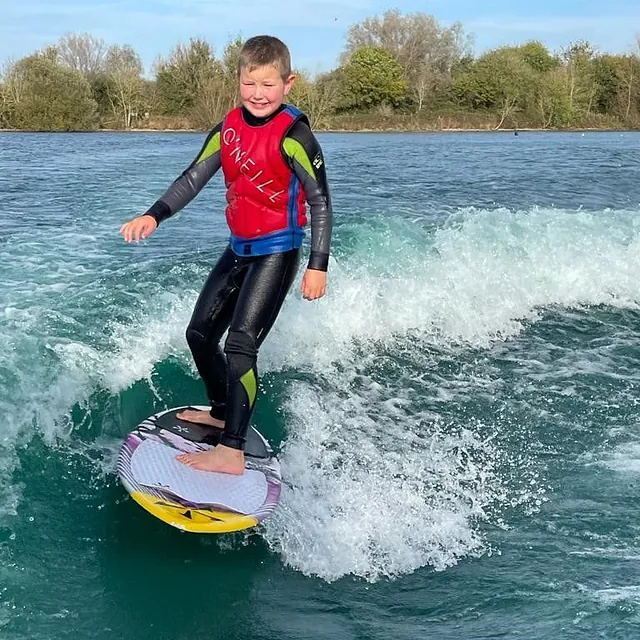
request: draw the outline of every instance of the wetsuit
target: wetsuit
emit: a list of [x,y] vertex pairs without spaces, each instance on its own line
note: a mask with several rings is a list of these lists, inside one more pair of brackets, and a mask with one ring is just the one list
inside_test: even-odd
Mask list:
[[[272,158],[274,165],[283,160],[290,175],[288,232],[257,234],[248,239],[231,233],[230,242],[210,274],[199,296],[186,333],[187,340],[199,373],[206,387],[213,417],[226,421],[220,444],[242,450],[258,389],[257,356],[260,346],[274,323],[298,270],[302,237],[301,229],[306,220],[304,213],[304,199],[309,204],[311,221],[311,250],[307,268],[327,271],[332,227],[332,210],[322,151],[310,128],[306,117],[290,106],[284,105],[268,118],[257,118],[243,108],[234,114],[252,129],[251,134],[273,125],[274,118],[284,118],[284,111],[292,116],[292,122],[278,146],[281,158]],[[226,171],[224,141],[231,140],[224,120],[211,131],[197,157],[147,213],[159,223],[179,211],[194,198],[221,167]],[[229,195],[234,185],[227,182],[227,220],[234,201]],[[228,328],[228,335],[222,351],[219,341]],[[239,225],[231,218],[230,227]],[[228,168],[231,149],[226,156]],[[239,163],[242,155],[235,155]]]

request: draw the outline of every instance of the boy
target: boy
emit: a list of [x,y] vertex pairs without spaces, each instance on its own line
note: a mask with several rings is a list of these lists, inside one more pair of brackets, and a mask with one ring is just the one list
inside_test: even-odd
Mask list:
[[[275,320],[297,272],[306,220],[305,198],[311,212],[311,253],[302,283],[302,295],[312,301],[324,296],[332,229],[332,211],[322,152],[303,113],[283,102],[294,83],[288,48],[278,38],[260,35],[247,40],[240,53],[238,71],[242,107],[234,108],[209,134],[199,155],[146,213],[124,224],[120,230],[127,243],[148,237],[161,222],[186,206],[222,166],[227,190],[226,218],[231,231],[230,242],[211,272],[199,296],[185,335],[211,404],[210,411],[186,410],[177,415],[180,419],[223,429],[219,444],[211,450],[177,456],[180,461],[196,469],[240,475],[244,472],[244,444],[259,385],[256,364],[258,351]],[[219,343],[226,329],[228,333],[222,353]]]

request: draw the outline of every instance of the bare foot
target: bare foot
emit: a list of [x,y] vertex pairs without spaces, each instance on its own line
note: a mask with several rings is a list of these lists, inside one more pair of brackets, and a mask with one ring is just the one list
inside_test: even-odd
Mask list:
[[238,475],[244,474],[244,451],[217,444],[215,448],[205,451],[193,453],[184,453],[175,457],[178,461],[192,468],[200,470]]
[[224,421],[213,418],[207,410],[202,410],[186,409],[176,414],[176,417],[181,420],[202,424],[222,429],[224,428]]

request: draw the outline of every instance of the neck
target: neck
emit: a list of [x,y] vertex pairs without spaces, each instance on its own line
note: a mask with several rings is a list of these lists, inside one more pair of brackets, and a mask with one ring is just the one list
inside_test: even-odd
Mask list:
[[260,126],[265,124],[272,120],[273,118],[286,108],[286,104],[281,104],[273,113],[265,117],[259,117],[252,114],[249,111],[246,107],[242,106],[242,114],[245,121],[248,125],[253,126]]

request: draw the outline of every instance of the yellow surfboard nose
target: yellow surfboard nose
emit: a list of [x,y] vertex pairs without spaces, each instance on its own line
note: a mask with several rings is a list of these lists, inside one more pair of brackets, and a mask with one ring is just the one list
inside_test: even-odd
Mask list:
[[257,525],[258,521],[255,517],[208,509],[198,509],[186,507],[180,503],[169,500],[157,498],[140,492],[135,491],[130,494],[134,500],[147,511],[164,522],[182,530],[197,533],[221,533],[238,531]]

